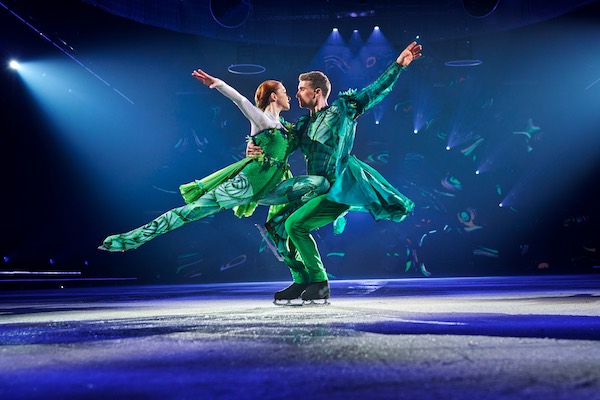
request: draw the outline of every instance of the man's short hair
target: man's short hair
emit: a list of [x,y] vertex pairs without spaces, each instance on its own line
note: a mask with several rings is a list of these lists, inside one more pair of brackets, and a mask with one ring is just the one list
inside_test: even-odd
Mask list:
[[312,88],[315,89],[320,88],[325,99],[327,99],[330,93],[331,89],[331,85],[329,80],[327,76],[323,72],[317,71],[313,71],[309,72],[303,73],[299,75],[299,81],[306,81],[310,82]]

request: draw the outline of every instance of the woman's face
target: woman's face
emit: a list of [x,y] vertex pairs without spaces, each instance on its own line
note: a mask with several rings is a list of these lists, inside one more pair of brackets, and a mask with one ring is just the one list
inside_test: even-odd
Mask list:
[[283,110],[289,110],[290,108],[290,98],[287,94],[285,87],[281,84],[279,84],[279,86],[275,92],[274,93],[276,96],[276,100],[275,100],[278,106]]

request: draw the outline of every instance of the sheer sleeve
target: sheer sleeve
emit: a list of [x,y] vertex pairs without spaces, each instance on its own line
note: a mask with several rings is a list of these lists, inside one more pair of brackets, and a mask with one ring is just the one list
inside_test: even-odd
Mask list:
[[216,89],[229,99],[233,101],[251,123],[251,136],[265,129],[277,127],[269,120],[261,110],[254,105],[245,97],[232,87],[221,80]]

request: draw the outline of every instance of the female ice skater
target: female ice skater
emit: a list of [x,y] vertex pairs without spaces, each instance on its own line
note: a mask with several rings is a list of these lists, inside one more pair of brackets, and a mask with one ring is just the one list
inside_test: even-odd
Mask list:
[[268,80],[260,84],[256,91],[255,98],[256,106],[234,89],[222,81],[198,69],[191,74],[210,88],[215,88],[234,102],[251,123],[251,132],[248,140],[261,147],[265,153],[259,155],[245,158],[218,171],[202,179],[180,186],[180,190],[186,205],[168,211],[148,223],[129,232],[108,236],[98,248],[109,252],[122,252],[136,248],[158,236],[192,222],[226,209],[232,209],[238,217],[251,215],[258,204],[273,205],[294,202],[305,202],[329,190],[329,183],[321,176],[300,176],[292,179],[287,162],[289,156],[300,144],[293,130],[293,125],[280,118],[280,111],[290,110],[290,99],[281,81]]

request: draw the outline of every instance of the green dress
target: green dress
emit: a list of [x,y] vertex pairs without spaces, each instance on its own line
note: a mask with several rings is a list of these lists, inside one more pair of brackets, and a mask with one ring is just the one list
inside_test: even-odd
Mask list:
[[277,206],[272,205],[310,199],[329,190],[329,183],[321,177],[298,177],[289,182],[297,182],[296,185],[285,184],[278,186],[283,180],[292,177],[287,162],[289,156],[298,146],[297,138],[292,132],[290,124],[281,120],[283,127],[266,129],[249,138],[263,148],[264,153],[254,157],[247,157],[204,178],[181,186],[180,190],[187,205],[168,211],[146,224],[131,231],[106,237],[100,249],[114,252],[120,252],[136,248],[160,235],[178,228],[187,223],[198,220],[226,209],[233,209],[237,217],[250,216],[259,203],[271,205],[273,210],[277,210]]
[[[293,134],[291,124],[282,120],[281,121],[286,130],[274,128],[261,131],[257,135],[246,138],[263,149],[263,154],[252,157],[247,157],[202,179],[180,186],[181,193],[186,203],[191,204],[210,191],[241,173],[248,180],[248,184],[241,188],[236,189],[234,185],[226,190],[230,198],[216,198],[223,208],[233,208],[235,213],[238,217],[251,215],[262,197],[283,180],[292,177],[287,162],[289,155],[298,147],[297,136]],[[249,203],[231,206],[230,201],[241,197],[249,199]]]

